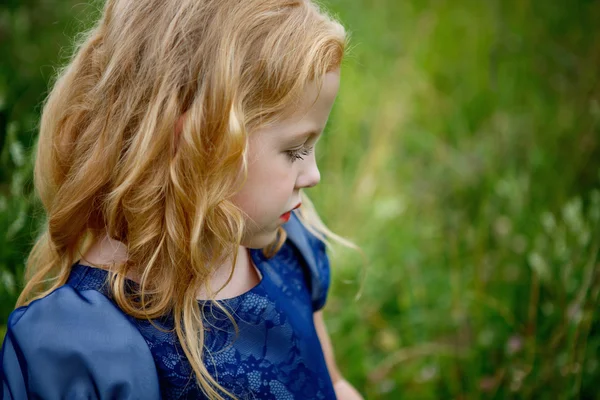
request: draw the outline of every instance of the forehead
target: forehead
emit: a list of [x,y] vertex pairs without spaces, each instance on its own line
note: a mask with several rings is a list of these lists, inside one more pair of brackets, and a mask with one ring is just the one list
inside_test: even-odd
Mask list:
[[324,75],[320,88],[317,82],[312,81],[307,84],[300,95],[295,99],[284,109],[279,118],[256,131],[259,135],[273,135],[290,137],[299,136],[310,133],[317,133],[323,130],[336,97],[339,88],[340,74],[339,70],[335,70]]

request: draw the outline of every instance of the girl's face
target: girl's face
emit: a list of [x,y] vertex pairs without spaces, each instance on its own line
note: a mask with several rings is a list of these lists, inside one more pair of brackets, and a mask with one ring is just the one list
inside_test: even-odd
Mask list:
[[320,94],[315,83],[308,84],[299,102],[290,106],[285,114],[286,118],[252,132],[249,138],[247,179],[240,191],[232,198],[233,202],[247,214],[246,227],[242,245],[252,248],[263,248],[275,240],[278,227],[289,218],[288,212],[300,205],[300,189],[316,186],[321,180],[315,157],[315,145],[325,127],[339,87],[340,74],[337,70],[325,74]]

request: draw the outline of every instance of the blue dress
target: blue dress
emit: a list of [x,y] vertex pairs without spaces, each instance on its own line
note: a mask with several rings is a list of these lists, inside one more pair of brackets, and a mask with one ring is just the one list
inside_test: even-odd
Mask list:
[[[15,310],[9,319],[7,332],[0,356],[1,399],[200,399],[205,398],[197,386],[190,366],[173,331],[173,319],[170,315],[153,321],[137,320],[123,313],[111,300],[105,285],[107,274],[104,270],[75,264],[67,283],[43,298]],[[209,303],[200,301],[206,320],[204,364],[221,385],[240,399],[335,399],[334,391],[313,321],[313,312],[322,308],[325,302],[330,280],[329,264],[323,243],[308,232],[293,214],[291,220],[284,225],[289,237],[275,257],[267,260],[260,250],[251,250],[251,256],[262,276],[260,283],[249,291],[235,298],[219,301],[231,311],[239,327],[239,337],[235,337],[233,326],[223,312]]]

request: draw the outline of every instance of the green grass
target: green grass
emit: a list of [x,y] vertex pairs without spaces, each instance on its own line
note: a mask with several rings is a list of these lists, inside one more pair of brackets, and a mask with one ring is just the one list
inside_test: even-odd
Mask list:
[[[334,281],[325,312],[340,368],[348,380],[370,399],[600,398],[595,387],[600,377],[600,321],[598,314],[600,287],[600,145],[600,90],[597,79],[600,62],[600,32],[594,26],[600,18],[600,4],[590,1],[451,1],[333,0],[325,2],[351,32],[351,50],[342,71],[342,88],[318,152],[323,182],[310,193],[324,220],[335,231],[358,242],[369,260],[365,268],[354,252],[338,247],[332,257]],[[0,78],[0,104],[15,130],[0,155],[3,170],[17,171],[0,180],[0,226],[2,233],[30,208],[27,185],[28,161],[18,164],[20,142],[26,155],[35,119],[23,104],[35,107],[39,94],[27,103],[12,101],[11,93],[22,93]],[[0,281],[9,283],[0,294],[3,306],[15,300],[16,288],[9,281],[19,269],[35,222],[26,218],[0,246]],[[22,74],[15,66],[12,81],[29,82],[56,62],[59,44],[65,45],[75,23],[66,5],[59,16],[61,29],[48,22],[43,29],[17,36],[31,45],[53,33],[55,47]],[[12,46],[24,63],[28,46]]]
[[[598,211],[599,207],[599,138],[598,38],[591,22],[600,15],[597,3],[549,4],[542,2],[412,1],[330,2],[352,34],[353,49],[343,70],[342,89],[320,152],[323,180],[313,191],[314,200],[330,227],[360,243],[370,260],[363,283],[360,258],[345,250],[333,256],[335,282],[328,306],[328,324],[344,375],[370,398],[599,398],[593,383],[598,380],[599,322],[597,311],[600,284]],[[362,281],[362,298],[351,301]]]

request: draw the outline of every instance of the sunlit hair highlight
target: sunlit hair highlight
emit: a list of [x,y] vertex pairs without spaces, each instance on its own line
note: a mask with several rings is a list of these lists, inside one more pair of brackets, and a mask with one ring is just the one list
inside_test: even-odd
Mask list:
[[[214,299],[215,294],[208,285],[208,277],[223,258],[236,253],[244,232],[244,215],[229,199],[240,187],[240,170],[246,172],[247,137],[253,130],[280,117],[283,110],[300,95],[311,80],[320,84],[325,73],[340,67],[346,41],[343,27],[311,2],[300,0],[107,0],[101,18],[78,45],[70,63],[60,72],[43,109],[35,169],[35,185],[48,220],[28,259],[26,286],[18,301],[19,306],[46,295],[66,282],[72,265],[89,246],[105,234],[127,245],[128,261],[111,267],[111,295],[121,309],[136,318],[149,319],[173,313],[175,330],[201,389],[211,400],[232,396],[211,376],[203,362],[204,323],[196,298],[201,287]],[[138,276],[139,292],[132,294],[125,289],[127,276]],[[274,255],[286,238],[282,229],[278,242],[264,251]],[[302,210],[304,222],[320,221],[314,211]],[[180,135],[173,134],[182,114],[186,116]],[[330,232],[320,223],[312,228],[326,237]]]

